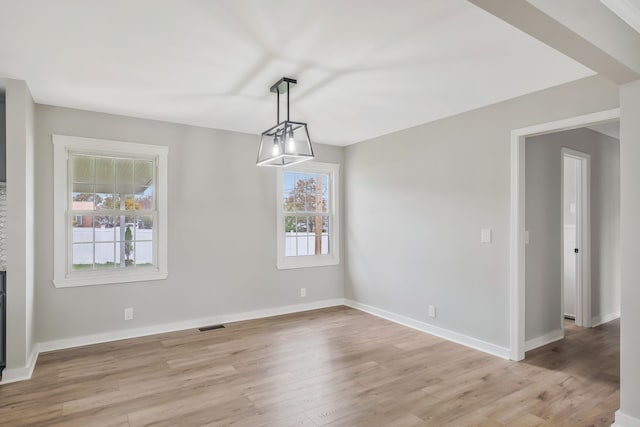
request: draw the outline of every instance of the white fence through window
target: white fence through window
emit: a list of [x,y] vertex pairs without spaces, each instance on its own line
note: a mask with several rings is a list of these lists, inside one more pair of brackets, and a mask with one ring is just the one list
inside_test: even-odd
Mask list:
[[[122,246],[118,240],[115,245],[115,257],[113,244],[116,239],[120,240],[120,227],[117,226],[112,228],[73,227],[73,242],[90,242],[94,241],[94,230],[95,232],[95,264],[102,264],[119,262],[120,258],[120,251]],[[153,263],[153,229],[132,228],[135,237],[131,242],[133,246],[130,257],[137,265]],[[94,245],[90,244],[75,244],[73,252],[73,265],[91,265],[94,261],[93,257]]]
[[[285,233],[285,256],[294,256],[315,255],[315,242],[316,236],[314,232],[297,232],[294,231]],[[321,254],[325,255],[329,253],[329,238],[328,233],[324,232],[321,237]]]

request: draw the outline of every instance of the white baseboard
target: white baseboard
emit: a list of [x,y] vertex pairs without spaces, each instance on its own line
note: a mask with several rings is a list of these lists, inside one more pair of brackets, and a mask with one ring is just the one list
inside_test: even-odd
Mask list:
[[594,327],[604,324],[616,319],[620,318],[621,313],[619,309],[617,311],[610,313],[593,317],[591,322],[591,326]]
[[615,414],[615,421],[612,427],[640,427],[640,418],[633,417],[625,414],[619,410]]
[[1,385],[31,379],[39,353],[50,351],[95,344],[150,335],[200,327],[215,324],[220,324],[261,318],[293,313],[336,306],[344,305],[344,299],[338,298],[302,304],[290,305],[246,312],[228,314],[184,321],[116,331],[38,343],[32,353],[26,366],[18,368],[11,368],[3,370]]
[[532,350],[562,339],[564,338],[564,331],[561,329],[559,329],[535,338],[525,341],[525,352]]
[[430,324],[401,315],[351,300],[345,298],[344,305],[351,307],[394,322],[456,343],[497,356],[504,359],[509,359],[510,353],[510,349],[493,344]]
[[39,352],[36,346],[32,351],[30,355],[26,365],[22,367],[16,368],[5,368],[2,373],[2,380],[0,380],[0,385],[26,380],[30,379],[32,375],[38,358]]
[[299,312],[328,307],[343,305],[343,298],[338,298],[302,304],[290,305],[258,310],[246,312],[226,314],[204,318],[194,319],[183,321],[115,331],[44,342],[38,344],[39,351],[44,352],[101,343],[176,331],[201,327],[211,325],[263,318],[268,317]]

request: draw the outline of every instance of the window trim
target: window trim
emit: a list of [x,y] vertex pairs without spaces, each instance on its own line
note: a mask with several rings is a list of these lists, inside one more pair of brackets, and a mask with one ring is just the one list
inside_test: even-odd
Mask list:
[[[167,264],[167,240],[168,232],[167,227],[168,147],[163,146],[54,134],[52,138],[53,150],[53,168],[54,174],[53,189],[54,203],[53,208],[54,230],[54,273],[53,284],[57,288],[86,286],[167,279],[168,275]],[[142,268],[131,270],[76,272],[69,272],[69,246],[68,231],[69,183],[68,162],[69,152],[82,151],[95,155],[153,158],[156,162],[156,188],[154,188],[157,216],[154,227],[157,227],[157,267]]]
[[[339,205],[340,195],[339,191],[340,183],[340,164],[327,163],[308,161],[295,165],[278,169],[277,178],[276,216],[277,226],[277,269],[282,270],[287,269],[304,268],[336,265],[340,264],[340,230]],[[285,217],[287,213],[282,209],[284,199],[283,190],[284,172],[319,173],[329,175],[329,242],[329,255],[310,255],[289,257],[285,256]]]

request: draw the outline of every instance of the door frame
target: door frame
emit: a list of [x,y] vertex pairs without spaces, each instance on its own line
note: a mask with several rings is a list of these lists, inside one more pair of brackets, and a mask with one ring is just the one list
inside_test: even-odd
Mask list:
[[590,125],[609,122],[620,118],[620,108],[607,110],[517,129],[511,130],[511,185],[510,208],[510,273],[509,282],[510,294],[509,298],[510,310],[510,359],[518,361],[524,359],[525,347],[525,142],[527,137],[584,127]]
[[[580,174],[577,182],[576,201],[577,208],[576,213],[576,246],[579,250],[576,262],[575,325],[582,327],[591,327],[591,220],[590,216],[591,178],[591,155],[562,146],[561,150],[562,162],[561,170],[562,184],[561,189],[562,205],[560,209],[564,209],[564,157],[570,157],[580,162]],[[564,274],[561,279],[562,286],[561,299],[561,327],[564,335]],[[563,249],[561,253],[561,266],[564,273],[564,221],[562,221],[561,245]]]

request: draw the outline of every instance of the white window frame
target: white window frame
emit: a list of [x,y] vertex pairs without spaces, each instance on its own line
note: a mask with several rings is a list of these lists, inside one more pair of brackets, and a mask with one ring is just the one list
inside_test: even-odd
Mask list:
[[[54,213],[54,286],[58,288],[158,280],[166,279],[168,275],[167,266],[167,223],[167,193],[168,147],[91,138],[61,135],[52,135],[54,170]],[[68,163],[69,154],[73,152],[81,152],[91,155],[100,155],[118,157],[142,157],[155,160],[156,168],[154,195],[156,202],[157,217],[153,227],[157,229],[154,243],[156,250],[156,266],[152,268],[128,269],[117,269],[106,271],[69,271],[71,253],[68,215],[70,191]]]
[[[340,176],[339,178],[340,164],[307,161],[296,165],[278,169],[277,180],[277,204],[276,208],[277,228],[277,269],[285,269],[304,268],[335,265],[339,264],[340,234],[339,200]],[[329,254],[323,255],[285,256],[285,217],[291,214],[284,211],[283,206],[284,197],[283,192],[284,172],[316,173],[329,175],[329,181],[328,185],[329,191],[328,199],[329,205]]]

